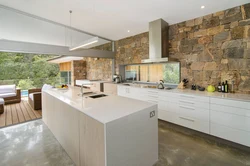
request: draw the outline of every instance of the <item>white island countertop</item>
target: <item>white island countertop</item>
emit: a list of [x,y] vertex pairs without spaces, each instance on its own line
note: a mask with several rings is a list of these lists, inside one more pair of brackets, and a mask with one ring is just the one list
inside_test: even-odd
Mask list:
[[[104,97],[94,99],[87,96],[91,96],[95,94],[88,94],[81,97],[80,92],[80,88],[78,87],[71,87],[70,85],[69,89],[65,90],[52,89],[44,91],[43,93],[46,93],[55,97],[80,111],[98,121],[102,123],[107,123],[118,119],[132,114],[140,111],[149,107],[155,106],[157,104],[154,104],[147,102],[127,98],[113,95],[108,95]],[[88,89],[84,89],[84,92],[90,92],[90,90]],[[101,94],[97,92],[93,93],[99,94]]]

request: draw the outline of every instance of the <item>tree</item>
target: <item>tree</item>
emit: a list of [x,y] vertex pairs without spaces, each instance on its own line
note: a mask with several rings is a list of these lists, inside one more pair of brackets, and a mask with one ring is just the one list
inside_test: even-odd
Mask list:
[[33,54],[15,53],[11,53],[1,52],[0,55],[0,84],[7,84],[11,82],[13,84],[17,84],[24,88],[24,87],[28,89],[32,87],[38,87],[36,88],[42,87],[43,84],[47,83],[53,85],[57,84],[59,80],[59,76],[60,72],[58,64],[52,64],[47,62],[48,59],[55,57],[54,55],[37,55]]
[[30,80],[30,79],[26,79],[24,80],[20,80],[18,84],[18,88],[20,88],[22,90],[26,90],[32,88],[33,88],[33,81]]

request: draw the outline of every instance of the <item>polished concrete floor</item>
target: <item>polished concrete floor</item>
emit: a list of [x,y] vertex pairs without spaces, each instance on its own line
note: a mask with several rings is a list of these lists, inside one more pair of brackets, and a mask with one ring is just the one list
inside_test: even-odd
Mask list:
[[0,129],[0,166],[59,166],[70,166],[74,164],[67,154],[58,142],[44,123],[40,120],[32,121],[13,126]]
[[[208,138],[208,135],[199,133],[194,131],[165,122],[159,120],[159,162],[154,166],[246,166],[250,166],[250,148],[245,147],[241,147],[237,145],[231,146],[233,145],[228,145],[227,141],[221,141],[221,139],[213,138]],[[227,142],[225,145],[224,142]]]
[[[176,166],[241,166],[250,165],[250,153],[246,150],[242,150],[219,144],[215,142],[188,132],[181,132],[168,123],[159,120],[159,161],[154,166],[169,166],[167,165]],[[38,166],[42,165],[53,166],[70,166],[74,164],[67,154],[46,126],[40,119],[14,126],[4,128],[0,130],[0,166]]]

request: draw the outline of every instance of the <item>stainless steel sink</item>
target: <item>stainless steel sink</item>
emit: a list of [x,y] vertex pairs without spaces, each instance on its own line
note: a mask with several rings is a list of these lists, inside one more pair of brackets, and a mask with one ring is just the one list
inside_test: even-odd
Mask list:
[[102,94],[96,94],[98,95],[87,96],[94,99],[104,97],[108,95]]

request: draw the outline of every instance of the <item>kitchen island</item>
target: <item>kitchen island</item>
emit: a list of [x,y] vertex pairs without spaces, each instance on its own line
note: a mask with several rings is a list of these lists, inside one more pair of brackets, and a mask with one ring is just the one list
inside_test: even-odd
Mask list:
[[106,96],[99,93],[92,93],[87,90],[84,91],[85,94],[80,94],[80,88],[76,87],[71,87],[67,90],[52,89],[44,91],[42,95],[43,105],[43,121],[46,124],[76,165],[87,166],[152,166],[158,159],[158,116],[157,105],[152,103],[117,96],[109,95]]

